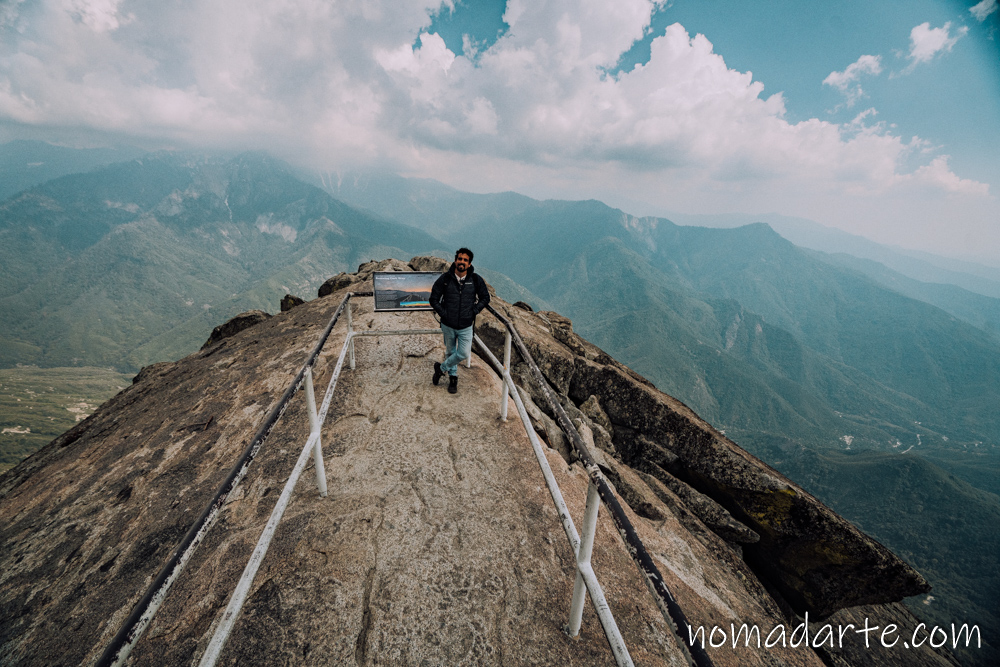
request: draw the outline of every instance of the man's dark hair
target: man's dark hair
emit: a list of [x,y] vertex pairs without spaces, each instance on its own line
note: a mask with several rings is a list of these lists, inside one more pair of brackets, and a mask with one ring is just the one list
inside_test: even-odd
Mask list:
[[463,247],[458,249],[455,254],[455,258],[457,259],[459,254],[466,254],[468,257],[471,264],[474,256],[472,251],[467,248]]

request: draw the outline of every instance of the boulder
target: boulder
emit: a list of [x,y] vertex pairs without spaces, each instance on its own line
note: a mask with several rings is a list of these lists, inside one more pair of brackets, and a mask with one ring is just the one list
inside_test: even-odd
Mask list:
[[286,312],[297,306],[302,305],[305,301],[301,298],[287,293],[281,300],[280,305],[280,312]]
[[613,486],[618,496],[627,503],[634,512],[641,517],[654,521],[662,521],[665,517],[663,505],[650,488],[633,470],[620,464],[610,457],[603,457],[603,463],[598,465],[607,479]]
[[[655,492],[665,487],[681,500],[708,528],[727,541],[742,544],[753,544],[760,541],[760,536],[755,532],[733,518],[730,513],[713,500],[674,477],[657,465],[648,463],[647,472],[638,472],[639,476],[646,481]],[[665,495],[661,491],[658,495]]]
[[552,311],[539,311],[538,316],[548,323],[550,334],[558,341],[562,343],[576,354],[581,355],[585,355],[585,349],[581,341],[580,337],[573,332],[571,320]]
[[325,281],[320,287],[317,294],[321,298],[347,287],[359,281],[356,274],[349,274],[342,272]]
[[201,349],[203,350],[216,343],[224,339],[231,337],[244,330],[254,326],[271,318],[271,315],[261,310],[251,310],[239,314],[226,322],[214,328],[210,336]]
[[414,271],[431,272],[436,272],[443,273],[449,269],[450,261],[433,256],[417,256],[410,260],[409,265]]
[[[552,325],[538,314],[526,312],[520,309],[507,308],[502,312],[514,323],[516,328],[543,375],[558,393],[568,394],[574,370],[575,353],[565,345],[554,338],[550,331]],[[477,331],[492,352],[502,359],[504,339],[506,328],[495,318],[488,314],[482,316]],[[512,356],[512,365],[516,364],[519,356],[514,350]],[[540,399],[542,395],[528,386],[533,396]],[[536,401],[541,408],[545,411],[544,401]]]
[[572,463],[576,458],[569,442],[560,428],[548,415],[541,411],[532,399],[529,393],[518,386],[520,396],[534,428],[548,446],[558,452],[567,463]]
[[359,282],[370,279],[373,273],[390,271],[399,272],[405,272],[412,271],[412,268],[406,263],[396,259],[388,259],[379,261],[370,261],[359,266],[356,276]]
[[596,396],[592,395],[579,406],[580,411],[596,424],[604,428],[609,435],[613,438],[613,428],[610,420],[601,407],[599,401]]

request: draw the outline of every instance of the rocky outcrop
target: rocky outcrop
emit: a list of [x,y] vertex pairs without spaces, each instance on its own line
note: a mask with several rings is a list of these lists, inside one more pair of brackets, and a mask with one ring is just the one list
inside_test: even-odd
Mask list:
[[[563,635],[575,574],[574,559],[519,419],[499,421],[500,380],[480,357],[461,369],[458,396],[430,383],[432,363],[443,353],[439,336],[355,338],[357,369],[343,369],[323,435],[329,496],[319,498],[311,464],[299,482],[220,662],[224,664],[481,665],[542,664],[607,665],[613,660],[589,602],[578,640]],[[145,368],[131,385],[78,425],[0,478],[0,665],[93,664],[299,369],[346,291],[368,292],[374,270],[410,270],[430,263],[368,262],[335,292],[260,322],[186,358]],[[902,606],[884,603],[900,594],[908,567],[773,470],[741,450],[684,407],[574,333],[570,322],[554,313],[533,313],[496,300],[496,306],[512,319],[620,498],[629,517],[695,632],[756,625],[764,638],[780,626],[790,632],[801,622],[788,603],[830,623],[895,623],[908,632],[918,623]],[[132,653],[133,665],[190,664],[200,658],[309,431],[304,399],[296,395]],[[656,607],[607,513],[600,511],[593,565],[636,665],[681,665],[675,637]],[[946,665],[951,659],[928,648],[870,650],[852,633],[842,645],[715,646],[707,649],[715,665]],[[551,467],[574,519],[581,521],[589,480],[516,354],[514,370]],[[434,328],[431,313],[373,313],[370,298],[357,298],[352,306],[355,329]],[[336,327],[314,370],[319,401],[345,338],[343,322]],[[504,339],[492,316],[485,315],[478,333],[497,350]],[[882,558],[884,588],[857,564]],[[852,607],[851,584],[875,603]],[[841,567],[839,588],[829,583],[837,558]]]
[[301,298],[287,293],[281,300],[280,305],[280,312],[286,312],[299,305],[303,304],[304,300]]
[[135,384],[145,381],[151,378],[159,376],[167,371],[173,364],[173,362],[158,362],[141,368],[138,374],[133,377],[132,383]]
[[202,350],[224,339],[231,337],[272,317],[270,314],[260,310],[251,310],[239,314],[226,322],[214,328],[209,338],[202,346]]
[[[724,539],[745,545],[745,558],[796,611],[823,618],[841,608],[898,601],[930,590],[925,580],[911,567],[779,473],[735,445],[680,402],[660,392],[644,379],[574,333],[569,319],[552,312],[532,313],[509,307],[503,313],[514,321],[528,348],[553,388],[593,414],[598,405],[613,429],[615,449],[623,462],[655,478],[681,496],[688,508]],[[503,333],[498,322],[487,322],[479,333],[495,351],[501,349]],[[522,379],[538,406],[544,406],[544,398],[525,373],[515,368],[511,372]],[[589,418],[591,428],[601,425]]]
[[[379,261],[370,261],[360,265],[356,273],[346,273],[342,272],[324,282],[318,290],[318,297],[324,297],[354,285],[371,279],[372,274],[377,271],[432,271],[441,272],[446,271],[450,263],[440,258],[429,256],[415,257],[408,264],[396,259],[390,259]],[[366,289],[371,290],[370,283]]]
[[441,258],[430,256],[420,256],[412,259],[409,263],[410,268],[415,271],[446,272],[450,266],[451,262]]
[[357,275],[342,272],[325,281],[320,287],[318,291],[318,297],[324,297],[329,295],[353,284],[353,283],[358,282]]

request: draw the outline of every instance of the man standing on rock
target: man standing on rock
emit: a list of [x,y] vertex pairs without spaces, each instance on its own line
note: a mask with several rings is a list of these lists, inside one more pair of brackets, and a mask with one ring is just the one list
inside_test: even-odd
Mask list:
[[448,392],[457,394],[457,368],[460,362],[470,357],[473,337],[473,326],[475,318],[489,303],[490,297],[485,281],[475,272],[472,265],[473,251],[463,247],[456,252],[455,259],[450,268],[435,281],[429,302],[440,318],[446,351],[443,363],[434,362],[433,382],[436,386],[443,375],[449,374]]

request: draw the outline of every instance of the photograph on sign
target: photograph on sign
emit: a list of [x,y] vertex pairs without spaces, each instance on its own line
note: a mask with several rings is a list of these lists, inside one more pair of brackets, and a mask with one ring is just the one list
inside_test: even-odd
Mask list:
[[375,272],[373,276],[375,311],[391,311],[432,310],[429,301],[433,285],[436,280],[441,274],[436,272]]

